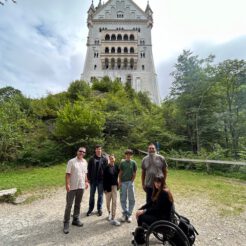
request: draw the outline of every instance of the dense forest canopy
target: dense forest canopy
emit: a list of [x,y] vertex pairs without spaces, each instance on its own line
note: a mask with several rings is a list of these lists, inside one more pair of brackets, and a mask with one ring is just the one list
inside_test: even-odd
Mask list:
[[20,165],[47,165],[58,162],[74,154],[75,149],[82,145],[92,150],[95,143],[101,143],[107,152],[119,152],[126,148],[139,149],[145,149],[149,142],[159,142],[162,150],[172,156],[176,155],[205,157],[212,159],[246,159],[246,62],[242,60],[228,60],[215,65],[213,56],[201,59],[189,51],[184,51],[179,57],[172,73],[173,79],[171,93],[159,106],[151,103],[146,93],[140,92],[136,93],[129,84],[122,85],[119,80],[111,81],[108,77],[94,81],[91,87],[85,82],[78,80],[71,83],[67,91],[39,99],[26,98],[20,91],[11,87],[0,88],[0,164],[7,165],[14,163]]

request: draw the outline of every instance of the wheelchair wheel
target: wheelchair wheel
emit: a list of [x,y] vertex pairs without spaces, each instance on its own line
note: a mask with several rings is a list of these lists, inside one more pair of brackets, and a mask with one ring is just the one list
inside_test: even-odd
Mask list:
[[189,242],[186,236],[180,228],[176,225],[168,221],[157,221],[150,226],[146,234],[146,246],[149,246],[150,241],[154,240],[155,238],[164,245],[168,246],[190,246]]

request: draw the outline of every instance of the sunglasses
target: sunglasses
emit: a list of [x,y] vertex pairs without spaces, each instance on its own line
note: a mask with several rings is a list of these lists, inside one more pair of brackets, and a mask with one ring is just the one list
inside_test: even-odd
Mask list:
[[85,153],[87,152],[80,150],[78,152],[86,154]]

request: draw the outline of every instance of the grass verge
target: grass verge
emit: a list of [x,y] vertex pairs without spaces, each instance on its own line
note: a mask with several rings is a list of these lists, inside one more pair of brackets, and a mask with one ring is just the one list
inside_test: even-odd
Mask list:
[[[246,185],[245,181],[217,176],[207,174],[207,173],[182,170],[169,169],[167,182],[173,194],[178,196],[187,198],[188,197],[203,196],[208,197],[212,204],[216,206],[221,215],[235,215],[245,211],[246,197]],[[7,189],[15,187],[22,193],[31,193],[36,191],[49,190],[49,189],[63,186],[65,181],[65,174],[66,164],[63,163],[55,166],[43,168],[32,168],[10,171],[2,172],[0,175],[0,189]],[[141,170],[140,166],[141,160],[139,157],[134,157],[138,164],[138,169],[136,181],[136,185],[137,189],[142,189],[141,182]]]

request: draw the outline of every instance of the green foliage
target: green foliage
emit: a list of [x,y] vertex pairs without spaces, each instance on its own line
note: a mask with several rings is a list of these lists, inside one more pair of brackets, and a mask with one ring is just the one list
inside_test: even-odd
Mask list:
[[78,100],[80,96],[85,97],[89,97],[91,94],[91,89],[87,82],[79,80],[75,80],[77,81],[72,82],[69,87],[68,90],[68,97],[73,101],[74,101]]

